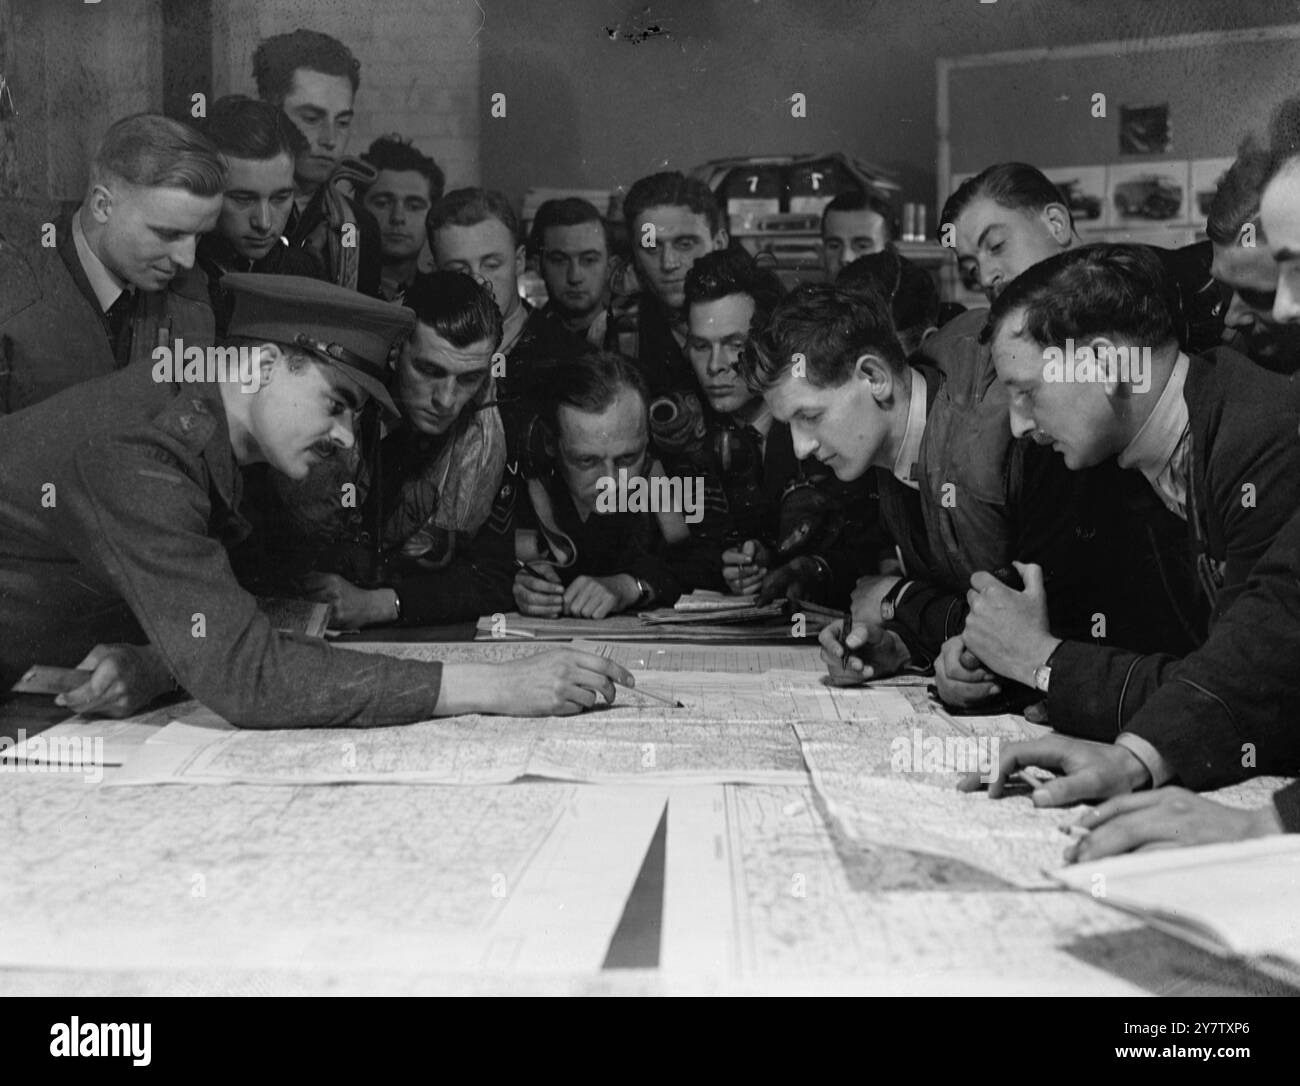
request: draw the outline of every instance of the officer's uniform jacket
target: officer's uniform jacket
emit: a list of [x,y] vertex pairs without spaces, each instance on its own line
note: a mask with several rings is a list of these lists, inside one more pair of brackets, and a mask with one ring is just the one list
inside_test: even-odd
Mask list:
[[335,650],[324,642],[276,631],[231,573],[225,548],[245,536],[248,525],[238,513],[242,484],[220,395],[213,387],[156,383],[149,366],[134,366],[76,387],[0,423],[0,626],[0,682],[7,686],[32,663],[74,667],[97,642],[147,640],[160,652],[178,683],[206,706],[240,726],[384,725],[431,716],[440,690],[441,666]]

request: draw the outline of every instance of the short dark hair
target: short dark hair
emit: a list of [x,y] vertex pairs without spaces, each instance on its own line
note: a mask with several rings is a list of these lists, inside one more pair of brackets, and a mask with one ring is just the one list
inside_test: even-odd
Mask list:
[[647,428],[650,396],[644,375],[632,361],[617,353],[593,350],[545,367],[546,382],[535,384],[533,391],[539,406],[539,415],[555,436],[559,434],[558,416],[560,407],[568,407],[584,413],[599,413],[609,408],[623,389],[630,388],[638,394],[647,412]]
[[757,336],[767,326],[773,311],[785,295],[785,289],[778,276],[768,268],[760,266],[749,252],[742,247],[736,246],[711,252],[696,260],[687,274],[684,287],[686,308],[699,303],[718,300],[736,294],[745,294],[754,301],[754,311],[750,325],[750,336]]
[[503,336],[503,323],[491,289],[473,276],[456,271],[437,270],[417,276],[404,298],[404,304],[415,312],[417,320],[457,347],[464,348],[486,339],[491,341],[494,353],[499,347]]
[[191,126],[158,114],[140,113],[123,118],[112,125],[103,138],[92,161],[90,174],[92,183],[103,183],[115,177],[135,186],[181,188],[201,197],[221,196],[226,182],[226,165],[219,151],[209,138]]
[[874,192],[865,190],[840,193],[823,208],[821,223],[824,227],[827,214],[834,212],[848,213],[870,211],[880,216],[884,220],[891,242],[899,236],[899,226],[897,212],[889,201]]
[[1285,100],[1276,107],[1269,124],[1269,146],[1270,162],[1265,181],[1265,185],[1295,158],[1300,157],[1300,96],[1294,96]]
[[446,193],[429,211],[426,224],[428,236],[431,244],[436,231],[447,225],[471,227],[495,217],[510,231],[516,249],[521,242],[521,230],[518,218],[509,202],[501,192],[474,187],[466,187]]
[[852,292],[864,288],[876,291],[889,305],[896,330],[900,332],[937,325],[940,305],[939,293],[933,279],[927,272],[892,249],[867,254],[844,266],[836,276],[835,286]]
[[528,246],[529,252],[535,256],[543,251],[546,229],[557,226],[573,226],[589,223],[598,223],[602,228],[607,254],[612,250],[609,227],[597,208],[586,200],[578,197],[569,197],[558,199],[550,199],[540,205],[531,224]]
[[695,214],[705,217],[710,234],[715,235],[727,225],[715,195],[706,183],[699,179],[687,177],[678,171],[658,173],[641,178],[632,185],[623,202],[623,216],[629,230],[633,230],[640,215],[651,208],[661,206],[685,207]]
[[1269,152],[1255,144],[1253,138],[1248,137],[1239,148],[1237,158],[1219,183],[1210,207],[1206,227],[1206,234],[1213,243],[1225,246],[1233,246],[1239,242],[1242,228],[1249,223],[1260,227],[1260,203],[1270,164]]
[[961,184],[945,203],[940,216],[940,227],[954,222],[975,199],[985,197],[1006,208],[1023,211],[1037,212],[1051,204],[1059,204],[1066,208],[1070,224],[1073,229],[1073,216],[1065,199],[1058,188],[1035,166],[1018,162],[1008,162],[990,166]]
[[866,352],[879,356],[897,376],[907,371],[903,349],[897,338],[885,299],[874,292],[853,293],[825,283],[798,286],[776,307],[764,332],[757,338],[756,372],[746,375],[751,386],[760,389],[771,387],[794,362],[794,355],[803,355],[806,379],[817,388],[839,386],[850,378],[857,359]]
[[359,86],[360,63],[343,43],[327,34],[301,28],[292,32],[276,35],[263,40],[253,54],[253,72],[259,97],[280,106],[292,89],[294,73],[300,69],[349,78],[354,96]]
[[1129,244],[1096,244],[1062,252],[1032,266],[1011,282],[995,299],[981,335],[981,342],[990,343],[1009,312],[1025,310],[1023,334],[1044,347],[1063,344],[1067,339],[1084,340],[1096,336],[1117,336],[1152,348],[1177,339],[1172,314],[1178,312],[1172,283],[1157,252],[1148,246]]
[[227,95],[216,100],[208,109],[207,115],[199,128],[223,154],[235,158],[264,161],[286,154],[292,160],[309,147],[307,139],[290,119],[279,107],[263,100],[241,95]]
[[393,132],[374,140],[360,158],[378,170],[418,172],[428,182],[430,203],[435,203],[442,198],[445,187],[445,175],[434,159],[420,152],[410,141]]

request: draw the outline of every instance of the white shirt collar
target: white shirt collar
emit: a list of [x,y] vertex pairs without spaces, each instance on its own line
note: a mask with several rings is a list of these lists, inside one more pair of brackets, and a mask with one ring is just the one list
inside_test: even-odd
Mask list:
[[80,210],[74,212],[72,228],[74,244],[81,264],[102,311],[106,313],[126,289],[126,283],[109,270],[93,252],[85,236],[80,219]]
[[1168,381],[1149,417],[1118,457],[1119,467],[1139,470],[1158,493],[1165,497],[1165,487],[1176,486],[1178,481],[1169,478],[1171,464],[1189,427],[1189,412],[1183,392],[1189,365],[1188,357],[1180,352]]
[[913,479],[913,470],[918,462],[928,413],[927,389],[924,377],[917,369],[909,367],[911,378],[911,398],[905,431],[894,461],[892,472],[898,480],[919,491],[919,481]]

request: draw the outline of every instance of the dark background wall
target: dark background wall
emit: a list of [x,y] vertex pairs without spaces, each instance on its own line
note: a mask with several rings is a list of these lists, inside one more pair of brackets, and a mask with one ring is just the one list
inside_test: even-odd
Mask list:
[[[480,161],[483,179],[518,201],[529,184],[616,188],[658,168],[686,168],[722,155],[841,149],[896,171],[907,199],[933,202],[935,189],[935,61],[938,57],[1095,41],[1237,28],[1300,21],[1300,3],[1265,0],[1002,0],[988,5],[970,0],[667,0],[646,5],[645,0],[483,0]],[[489,119],[488,104],[496,91],[507,95],[507,118]],[[796,91],[807,95],[807,119],[792,118],[789,98]],[[1208,104],[1231,92],[1207,82],[1197,91]],[[1037,133],[1028,130],[1015,143],[1031,159]],[[636,33],[657,26],[668,31],[633,44]],[[997,122],[1013,131],[1015,115]]]
[[[950,80],[952,168],[955,173],[976,171],[991,162],[1017,157],[1032,148],[1034,164],[1044,167],[1111,162],[1119,159],[1121,105],[1167,104],[1173,145],[1164,157],[1175,159],[1233,156],[1246,130],[1261,129],[1276,103],[1300,91],[1300,37],[1112,55],[1063,57],[1048,63],[1021,63],[953,69]],[[1091,107],[1092,94],[1106,93],[1106,116],[1095,117]],[[1015,116],[1017,124],[1006,124],[1006,116]]]
[[[79,196],[87,156],[110,121],[133,110],[176,107],[195,86],[214,94],[250,90],[250,54],[259,37],[302,25],[339,35],[364,63],[354,153],[383,131],[398,129],[445,164],[450,184],[490,183],[518,201],[531,184],[615,189],[656,168],[691,167],[713,157],[769,151],[841,149],[895,170],[909,200],[933,203],[935,188],[935,60],[942,56],[1300,22],[1296,0],[874,0],[495,0],[100,0],[0,0],[0,75],[6,75],[17,113],[0,98],[0,194]],[[1236,107],[1242,87],[1188,59],[1180,108],[1221,116],[1225,99]],[[1017,112],[988,119],[1000,147],[1032,159],[1048,134],[1042,125],[1018,126]],[[1277,74],[1239,72],[1250,85],[1278,86]],[[807,118],[791,117],[790,95],[807,96]],[[506,118],[490,117],[494,93],[506,94]],[[1263,119],[1242,117],[1241,129]]]

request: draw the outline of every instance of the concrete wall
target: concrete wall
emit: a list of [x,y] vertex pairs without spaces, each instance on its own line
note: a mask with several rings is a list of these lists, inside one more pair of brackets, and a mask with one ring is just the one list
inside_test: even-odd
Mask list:
[[[300,0],[165,0],[180,19],[188,6],[211,10],[211,86],[204,86],[207,63],[195,63],[195,90],[213,96],[231,92],[254,93],[251,62],[253,50],[262,37],[302,26],[331,34],[345,42],[361,62],[361,84],[350,152],[359,153],[378,135],[397,130],[439,161],[452,185],[476,184],[479,179],[479,47],[475,36],[483,19],[473,0],[350,0],[346,3]],[[10,116],[7,100],[0,103],[0,196],[78,198],[85,187],[88,158],[108,125],[125,114],[162,108],[164,4],[156,0],[103,0],[94,4],[69,0],[0,0],[0,65],[17,113]]]
[[17,181],[12,194],[37,198],[49,196],[80,197],[87,179],[86,162],[108,125],[118,117],[155,107],[161,92],[161,14],[158,4],[149,0],[116,0],[111,4],[51,3],[41,0],[0,0],[0,7],[6,8],[0,25],[13,27],[12,45],[1,53],[12,66],[4,72],[16,113],[9,128],[13,131]]
[[359,154],[376,136],[395,131],[412,140],[442,166],[450,187],[479,183],[479,48],[475,35],[483,18],[472,0],[351,0],[341,3],[318,0],[213,0],[214,93],[256,93],[252,76],[252,54],[260,38],[304,27],[331,34],[346,44],[361,63],[361,83],[356,102],[357,116],[348,153]]

